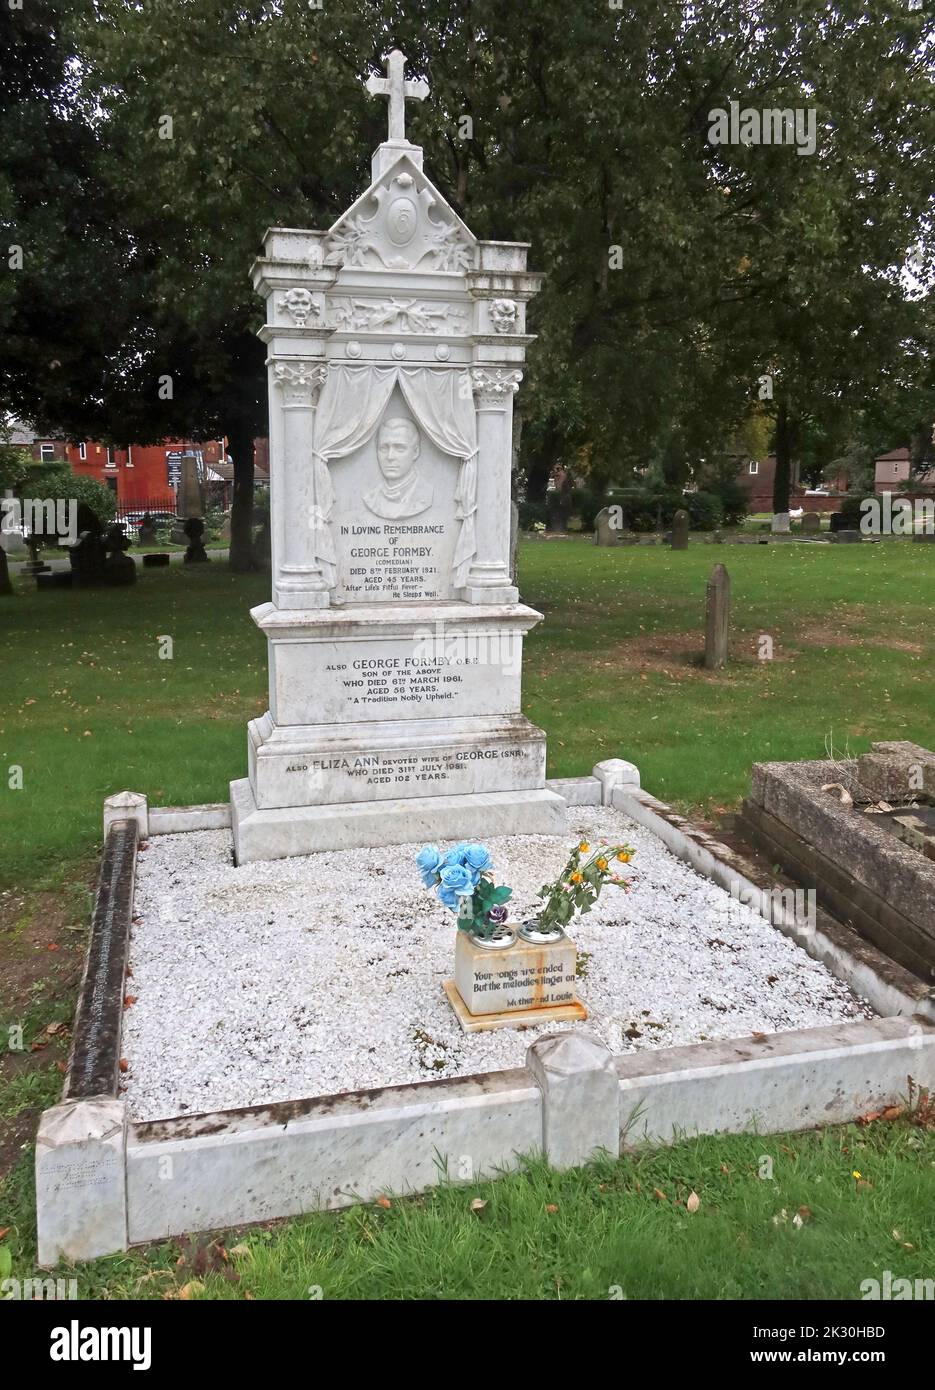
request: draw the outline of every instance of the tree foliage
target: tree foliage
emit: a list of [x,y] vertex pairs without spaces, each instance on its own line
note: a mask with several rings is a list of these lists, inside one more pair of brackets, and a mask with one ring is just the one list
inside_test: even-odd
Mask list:
[[[530,265],[548,276],[530,311],[529,330],[537,335],[522,393],[522,464],[531,497],[541,496],[554,463],[575,464],[598,490],[656,462],[672,486],[716,464],[731,436],[765,415],[779,437],[781,473],[828,462],[864,424],[902,433],[921,457],[925,422],[935,417],[935,383],[931,377],[933,240],[935,16],[912,0],[720,0],[690,8],[675,0],[635,0],[624,9],[541,0],[519,14],[514,0],[392,0],[334,11],[298,0],[78,0],[63,19],[46,0],[30,0],[31,27],[1,10],[18,80],[2,111],[13,133],[0,176],[2,221],[32,245],[29,277],[3,283],[0,322],[13,331],[3,360],[6,403],[71,432],[144,442],[170,435],[229,435],[237,473],[234,553],[247,564],[253,433],[266,430],[264,351],[254,334],[264,318],[247,273],[267,225],[328,227],[369,183],[369,154],[385,136],[385,103],[369,99],[361,80],[395,44],[431,86],[430,100],[407,112],[409,137],[425,147],[426,170],[478,236],[532,242]],[[753,108],[815,108],[818,146],[810,156],[787,146],[710,144],[709,112],[734,100]],[[774,376],[774,401],[757,403],[761,374]]]

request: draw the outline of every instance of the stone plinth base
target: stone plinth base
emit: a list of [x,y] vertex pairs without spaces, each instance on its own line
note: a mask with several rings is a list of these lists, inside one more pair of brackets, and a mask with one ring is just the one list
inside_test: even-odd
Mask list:
[[546,762],[545,734],[521,714],[465,718],[445,718],[277,727],[268,712],[248,725],[248,775],[258,809],[262,809],[410,798],[540,790],[544,787]]
[[460,795],[416,797],[404,800],[355,802],[333,805],[258,810],[248,778],[231,782],[231,810],[235,857],[238,864],[316,852],[450,839],[480,839],[501,835],[565,835],[565,799],[548,790],[508,791]]
[[552,1023],[587,1020],[588,1014],[584,1006],[578,1002],[564,1005],[504,1011],[480,1015],[471,1014],[464,1003],[454,980],[445,980],[442,986],[464,1032],[470,1033],[508,1027],[523,1028]]

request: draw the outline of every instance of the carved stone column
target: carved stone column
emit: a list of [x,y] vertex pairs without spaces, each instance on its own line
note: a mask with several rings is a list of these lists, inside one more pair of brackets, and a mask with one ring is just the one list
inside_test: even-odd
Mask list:
[[272,496],[278,515],[272,519],[277,542],[274,552],[274,582],[275,602],[279,608],[306,609],[329,607],[330,589],[324,575],[316,541],[319,530],[316,520],[320,500],[316,494],[316,475],[313,456],[315,441],[315,420],[320,391],[327,375],[327,364],[321,361],[281,358],[272,362],[272,379],[278,391],[281,414],[281,449],[285,466],[280,473],[281,487]]
[[513,585],[510,572],[510,524],[513,397],[522,378],[522,372],[514,368],[491,367],[473,367],[471,373],[476,404],[478,453],[476,534],[477,550],[462,596],[470,603],[517,603],[519,590]]

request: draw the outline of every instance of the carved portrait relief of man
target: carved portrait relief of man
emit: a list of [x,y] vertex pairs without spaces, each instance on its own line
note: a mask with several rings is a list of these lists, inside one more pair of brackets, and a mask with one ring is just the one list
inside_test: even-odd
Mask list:
[[382,484],[364,495],[364,501],[369,510],[377,516],[389,520],[399,520],[419,515],[432,506],[434,498],[433,487],[423,480],[417,465],[421,449],[421,435],[413,422],[403,417],[395,417],[382,421],[377,438],[377,457],[382,478]]

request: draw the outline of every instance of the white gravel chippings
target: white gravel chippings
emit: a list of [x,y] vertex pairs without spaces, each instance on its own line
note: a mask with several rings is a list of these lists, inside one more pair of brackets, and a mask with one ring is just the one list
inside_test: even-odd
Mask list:
[[579,950],[579,997],[589,1011],[588,1023],[463,1034],[441,988],[453,971],[456,920],[419,879],[412,845],[333,852],[234,867],[228,830],[154,836],[139,856],[128,990],[136,999],[125,1011],[122,1052],[129,1065],[122,1079],[133,1119],[153,1119],[521,1066],[533,1038],[557,1027],[584,1026],[602,1037],[614,1053],[817,1026],[874,1016],[868,1004],[761,917],[672,855],[657,837],[609,808],[570,807],[567,836],[508,836],[488,840],[497,882],[513,886],[512,922],[533,915],[540,886],[557,875],[576,840],[628,842],[636,851],[626,873],[631,891],[606,886],[597,905],[568,929]]

